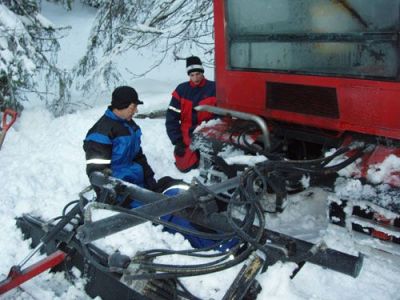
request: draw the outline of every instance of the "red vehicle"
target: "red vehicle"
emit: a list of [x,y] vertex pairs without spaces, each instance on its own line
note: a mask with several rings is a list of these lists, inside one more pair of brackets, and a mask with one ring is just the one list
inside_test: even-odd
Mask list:
[[[215,26],[215,58],[218,108],[199,108],[227,116],[217,124],[202,127],[197,133],[197,146],[202,152],[202,175],[206,181],[221,181],[244,168],[239,165],[228,165],[219,158],[218,152],[228,144],[238,147],[248,153],[261,153],[271,160],[303,162],[304,173],[298,172],[299,167],[287,166],[277,175],[285,190],[295,190],[299,183],[299,176],[306,174],[311,177],[311,184],[327,180],[326,161],[316,167],[313,163],[318,159],[322,160],[328,150],[335,147],[342,156],[349,158],[348,163],[357,162],[358,172],[353,175],[374,188],[385,184],[385,191],[377,187],[377,198],[356,200],[344,198],[341,203],[332,203],[330,213],[332,221],[341,225],[348,225],[354,229],[382,239],[400,243],[400,204],[398,188],[400,184],[400,170],[393,170],[378,184],[368,182],[368,169],[373,165],[378,165],[391,155],[400,158],[400,63],[399,58],[400,0],[334,0],[256,0],[252,1],[228,0],[214,2]],[[348,217],[344,212],[344,206],[352,207],[353,215]],[[283,194],[276,206],[277,210],[281,210]],[[335,172],[349,164],[337,166]],[[319,174],[314,173],[315,168],[323,170]],[[392,199],[382,204],[381,198]],[[201,146],[209,142],[208,150]]]

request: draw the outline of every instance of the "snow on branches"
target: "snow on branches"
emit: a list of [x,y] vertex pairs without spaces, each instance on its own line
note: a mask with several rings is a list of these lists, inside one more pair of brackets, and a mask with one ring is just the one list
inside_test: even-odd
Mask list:
[[[21,111],[23,107],[22,102],[28,100],[29,95],[33,94],[45,101],[48,108],[57,116],[66,112],[69,101],[68,86],[68,76],[55,66],[56,54],[59,48],[57,38],[58,30],[46,19],[39,12],[37,1],[19,0],[5,0],[0,5],[0,110],[9,107]],[[38,86],[37,76],[46,76],[46,86],[42,87]]]
[[176,60],[186,58],[194,48],[197,54],[206,62],[211,62],[213,58],[213,9],[212,0],[117,0],[107,1],[98,0],[99,7],[85,56],[81,60],[75,74],[83,78],[83,84],[79,87],[88,92],[95,86],[105,85],[109,87],[116,86],[120,77],[116,63],[116,58],[122,54],[132,50],[138,53],[142,51],[151,51],[154,61],[147,69],[140,73],[135,70],[127,70],[136,77],[141,77],[157,67],[169,56]]

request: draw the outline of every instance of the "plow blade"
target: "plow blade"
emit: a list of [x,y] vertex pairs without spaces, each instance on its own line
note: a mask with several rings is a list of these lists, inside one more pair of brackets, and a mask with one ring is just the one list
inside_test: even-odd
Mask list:
[[[87,279],[85,286],[85,291],[89,296],[94,298],[98,296],[103,300],[122,299],[130,299],[149,300],[150,298],[144,296],[121,282],[120,281],[120,275],[115,273],[107,273],[102,271],[88,261],[85,257],[79,242],[74,238],[70,239],[70,233],[62,229],[55,238],[44,245],[42,250],[48,254],[57,252],[57,247],[64,247],[63,251],[68,252],[68,258],[64,260],[64,264],[60,264],[52,270],[56,271],[63,271],[68,272],[74,267],[78,268],[81,272],[82,276]],[[26,215],[17,219],[17,224],[26,238],[31,238],[33,247],[39,244],[41,239],[46,232],[43,229],[43,222],[30,216]],[[102,250],[92,245],[89,248],[92,256],[98,260],[103,262],[108,260],[108,255]],[[66,243],[68,240],[68,246]]]
[[[63,264],[56,267],[54,271],[64,271],[68,272],[72,267],[76,267],[82,272],[82,276],[86,279],[85,291],[89,296],[94,297],[98,296],[105,300],[110,299],[151,299],[139,283],[138,288],[124,284],[121,280],[121,275],[115,273],[105,272],[92,263],[87,259],[79,241],[74,237],[71,239],[70,231],[61,230],[55,238],[44,245],[43,250],[48,253],[53,253],[60,248],[66,253],[68,253],[68,259],[65,259]],[[264,233],[267,240],[272,241],[277,244],[284,245],[292,244],[294,249],[295,254],[291,255],[289,261],[294,261],[303,265],[306,261],[350,276],[355,277],[359,274],[362,264],[362,256],[354,256],[330,249],[323,249],[314,254],[307,255],[312,244],[299,240],[268,230]],[[43,229],[43,222],[30,216],[26,215],[17,219],[17,225],[21,230],[26,238],[31,238],[33,247],[39,243],[42,236],[46,233]],[[99,262],[107,262],[109,259],[109,255],[102,250],[89,243],[87,244],[92,256]],[[271,265],[275,263],[281,255],[281,251],[271,248],[269,257],[265,260],[267,265]]]

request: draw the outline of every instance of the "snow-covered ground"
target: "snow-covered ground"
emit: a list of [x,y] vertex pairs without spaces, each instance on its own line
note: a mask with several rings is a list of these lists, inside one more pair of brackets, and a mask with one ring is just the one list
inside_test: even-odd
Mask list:
[[[27,108],[8,133],[0,154],[0,180],[1,184],[0,203],[0,214],[3,226],[0,235],[0,280],[5,277],[11,265],[17,264],[30,252],[29,241],[23,240],[21,232],[16,227],[14,218],[27,212],[48,219],[59,215],[67,203],[78,198],[78,193],[89,184],[85,171],[85,163],[82,143],[87,131],[103,113],[111,95],[106,95],[93,108],[79,111],[70,115],[54,118],[39,105]],[[283,214],[278,216],[267,216],[268,226],[291,235],[314,242],[324,241],[328,246],[357,256],[360,250],[365,254],[363,266],[358,277],[354,278],[307,263],[292,281],[289,276],[297,266],[293,263],[277,263],[256,278],[263,287],[258,299],[319,299],[323,300],[338,299],[374,299],[385,300],[400,299],[399,287],[400,281],[400,261],[354,244],[349,233],[344,229],[328,224],[326,215],[327,199],[337,197],[320,189],[313,188],[291,197],[288,206]],[[173,149],[166,134],[163,119],[137,119],[143,131],[143,149],[158,178],[167,175],[189,181],[199,174],[197,170],[182,174],[174,168],[172,153]],[[163,247],[174,249],[186,249],[191,246],[181,236],[162,232],[160,228],[147,223],[98,241],[108,249],[119,248],[121,252],[130,255],[139,250]],[[177,83],[185,79],[183,63],[167,63],[158,71],[154,71],[143,79],[130,82],[138,91],[145,104],[140,109],[140,113],[167,108],[171,92]],[[83,280],[77,280],[72,284],[67,281],[63,273],[44,273],[22,285],[23,289],[16,289],[2,296],[5,299],[89,299],[83,289]],[[93,10],[85,8],[74,9],[72,13],[66,14],[54,5],[46,4],[44,15],[57,24],[72,25],[73,44],[71,35],[63,41],[60,62],[71,68],[84,48],[84,35],[88,33],[87,27],[93,17]],[[202,299],[220,299],[233,280],[240,267],[238,266],[223,272],[182,280],[191,292]],[[338,187],[338,192],[346,192],[355,195],[361,193],[356,182],[349,180]],[[31,261],[38,260],[41,256],[37,255]],[[391,164],[397,166],[398,159]]]

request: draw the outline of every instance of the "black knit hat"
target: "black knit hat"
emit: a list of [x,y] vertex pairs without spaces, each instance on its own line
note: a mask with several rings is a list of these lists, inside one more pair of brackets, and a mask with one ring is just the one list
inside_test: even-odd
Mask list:
[[138,95],[134,88],[127,86],[120,86],[115,89],[112,94],[112,98],[111,107],[113,109],[122,109],[126,108],[132,103],[139,104],[143,104],[143,102],[138,99]]
[[199,57],[195,56],[191,56],[186,59],[186,70],[188,75],[192,72],[199,72],[204,73],[204,67],[203,69],[202,63]]

